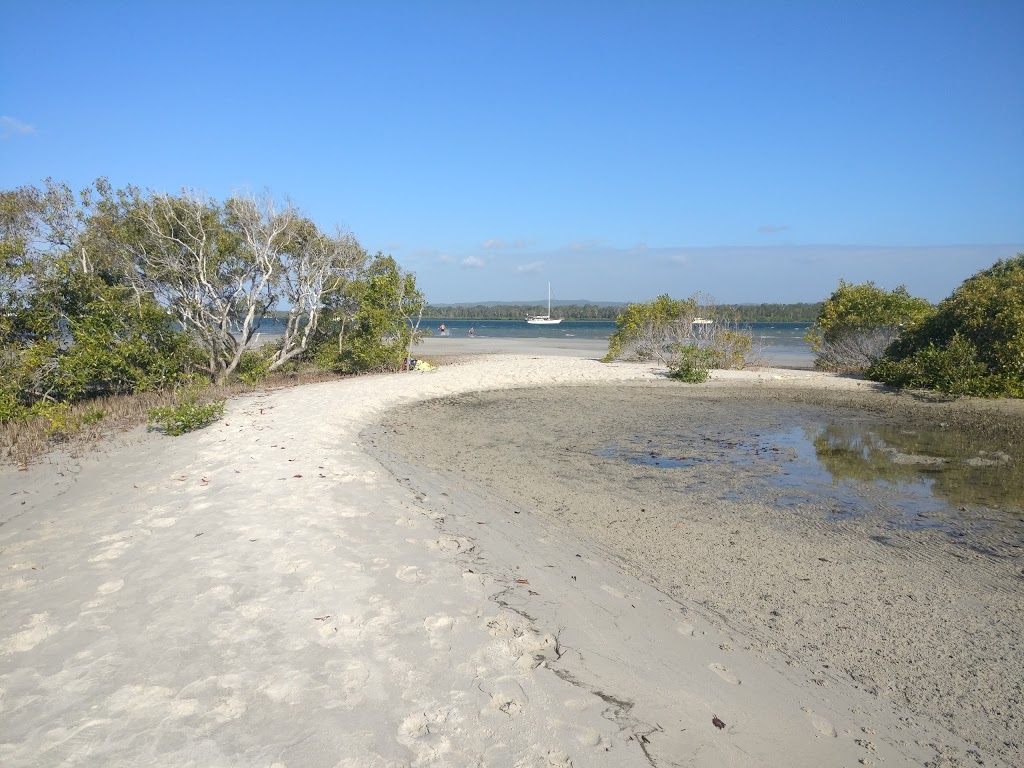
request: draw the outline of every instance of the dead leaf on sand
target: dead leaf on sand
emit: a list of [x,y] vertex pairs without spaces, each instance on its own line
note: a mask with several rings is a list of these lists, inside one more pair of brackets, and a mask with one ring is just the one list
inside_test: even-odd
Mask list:
[[720,729],[724,729],[727,725],[715,715],[713,715],[712,723],[716,728]]
[[526,579],[517,579],[515,583],[520,584],[529,584],[529,581]]

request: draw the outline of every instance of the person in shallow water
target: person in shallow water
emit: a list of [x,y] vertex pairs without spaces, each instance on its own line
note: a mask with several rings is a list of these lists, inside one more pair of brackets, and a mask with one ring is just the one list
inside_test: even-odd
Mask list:
[[473,337],[475,336],[475,332],[474,327],[471,326],[469,330],[469,334],[467,334],[471,337]]
[[444,323],[441,323],[439,327],[439,331],[441,336],[446,336],[447,332],[446,327]]

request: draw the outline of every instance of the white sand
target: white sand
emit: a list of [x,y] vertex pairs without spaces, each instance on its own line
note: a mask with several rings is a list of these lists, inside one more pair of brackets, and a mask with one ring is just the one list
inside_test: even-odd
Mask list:
[[[0,766],[199,766],[755,766],[954,765],[943,754],[965,754],[966,744],[926,723],[909,726],[904,713],[861,691],[818,688],[788,668],[734,647],[691,605],[677,603],[623,572],[608,558],[502,506],[454,489],[426,487],[413,466],[393,477],[363,449],[358,433],[389,405],[488,388],[653,378],[650,367],[550,356],[488,357],[431,372],[354,379],[230,401],[224,423],[177,439],[143,435],[103,457],[0,474]],[[814,381],[853,387],[857,382],[811,373],[771,371],[758,374],[765,382]]]

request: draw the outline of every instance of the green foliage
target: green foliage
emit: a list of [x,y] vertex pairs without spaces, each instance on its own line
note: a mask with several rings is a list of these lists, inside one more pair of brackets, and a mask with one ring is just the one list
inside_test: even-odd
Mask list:
[[884,358],[873,365],[867,373],[870,378],[901,388],[918,389],[932,389],[948,394],[959,396],[965,395],[987,397],[1009,394],[1007,383],[998,376],[991,374],[985,364],[978,359],[978,349],[967,339],[957,333],[946,346],[938,346],[933,342],[901,359]]
[[839,286],[822,305],[817,318],[805,337],[816,354],[816,367],[826,370],[836,370],[848,372],[862,372],[883,355],[886,348],[903,334],[927,319],[935,310],[927,300],[912,297],[903,285],[890,292],[878,287],[871,281],[860,284],[850,284],[841,279]]
[[[680,301],[664,295],[647,304],[631,304],[618,316],[615,333],[609,338],[609,350],[603,361],[609,362],[616,359],[659,360],[667,365],[670,377],[694,383],[706,380],[710,368],[742,368],[752,349],[752,333],[738,329],[735,323],[723,320],[719,309],[711,304],[709,298],[696,295]],[[697,317],[714,322],[693,324]]]
[[681,345],[677,348],[677,355],[674,360],[669,363],[669,378],[689,383],[701,383],[707,380],[710,374],[710,369],[718,366],[720,354],[710,348],[701,348],[695,344]]
[[269,346],[254,350],[247,350],[243,352],[236,370],[236,374],[241,381],[249,386],[253,387],[264,381],[269,375],[272,362],[273,351]]
[[225,399],[201,403],[199,397],[201,391],[195,386],[179,393],[174,405],[156,407],[149,410],[148,419],[148,428],[161,431],[169,435],[176,436],[202,428],[223,417],[225,409]]
[[48,438],[61,437],[67,437],[84,426],[94,424],[102,420],[105,415],[105,411],[97,407],[90,407],[76,414],[72,410],[69,403],[48,401],[35,403],[27,412],[23,412],[23,417],[36,416],[43,417],[46,422],[46,434]]
[[[174,327],[173,318],[150,296],[131,289],[115,254],[125,246],[106,201],[112,193],[103,179],[76,197],[66,185],[47,180],[43,189],[28,187],[0,193],[0,255],[5,263],[0,292],[0,423],[32,414],[34,406],[47,409],[97,395],[122,394],[174,385],[190,373],[197,360],[191,338]],[[59,411],[53,410],[55,432],[64,432]]]
[[834,342],[851,331],[879,328],[912,328],[934,313],[934,307],[926,300],[914,297],[902,285],[890,292],[878,287],[871,281],[859,284],[852,284],[840,279],[839,286],[821,306],[818,315],[807,336],[807,340],[816,351],[826,342]]
[[899,387],[933,389],[953,395],[998,396],[1024,397],[1024,253],[1012,258],[1003,260],[969,278],[949,297],[940,303],[935,313],[888,349],[884,358],[869,369],[869,378]]
[[607,362],[621,358],[643,361],[657,359],[667,361],[673,345],[679,343],[682,337],[689,333],[693,320],[697,315],[697,297],[677,300],[664,293],[651,302],[640,304],[630,304],[616,317],[616,330],[609,338],[609,349],[603,360]]
[[418,340],[413,323],[423,305],[423,295],[417,288],[414,274],[401,270],[393,258],[378,252],[363,272],[347,288],[347,307],[352,313],[347,319],[341,309],[333,322],[325,323],[319,345],[315,349],[314,359],[337,370],[352,372],[401,370],[411,344]]
[[752,351],[753,340],[750,333],[736,330],[723,329],[711,337],[714,341],[712,347],[715,353],[715,364],[711,367],[723,369],[742,369],[746,363],[746,359]]

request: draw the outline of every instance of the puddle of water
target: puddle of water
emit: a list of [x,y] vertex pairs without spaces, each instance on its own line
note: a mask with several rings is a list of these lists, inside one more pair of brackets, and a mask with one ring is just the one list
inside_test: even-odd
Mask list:
[[631,464],[639,466],[663,468],[685,468],[709,463],[715,460],[711,457],[703,456],[666,456],[654,451],[636,454],[616,448],[607,448],[597,452],[603,458],[624,460]]
[[831,504],[830,520],[882,512],[897,526],[951,529],[950,523],[986,527],[1024,523],[1024,461],[1007,453],[1004,446],[988,445],[960,433],[941,429],[911,430],[883,424],[810,422],[802,426],[737,438],[687,434],[656,438],[638,437],[629,445],[610,446],[598,452],[604,458],[626,461],[639,466],[678,470],[711,464],[755,465],[765,470],[762,479],[741,490],[731,490],[720,497],[725,501],[764,498],[770,488],[776,504],[793,509],[803,504],[825,500]]

